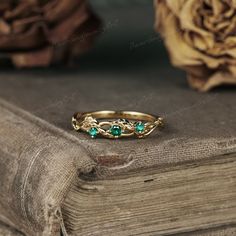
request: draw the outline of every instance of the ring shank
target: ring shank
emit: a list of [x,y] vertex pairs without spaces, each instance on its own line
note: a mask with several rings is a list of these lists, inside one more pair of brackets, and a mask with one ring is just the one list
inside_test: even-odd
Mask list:
[[144,121],[155,122],[159,117],[144,113],[132,111],[94,111],[92,112],[80,113],[76,113],[75,116],[75,118],[79,119],[83,119],[85,117],[90,115],[91,116],[94,118],[99,119],[124,119],[137,120]]

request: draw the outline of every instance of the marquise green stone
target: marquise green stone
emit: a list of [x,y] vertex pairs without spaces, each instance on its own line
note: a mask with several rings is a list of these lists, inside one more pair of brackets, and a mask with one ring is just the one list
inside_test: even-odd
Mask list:
[[113,136],[117,137],[121,135],[122,134],[122,130],[120,126],[116,125],[114,125],[110,128],[110,132]]
[[93,138],[97,136],[98,132],[97,128],[93,127],[89,130],[90,137],[91,136]]
[[145,130],[145,126],[143,122],[138,122],[137,124],[136,122],[135,128],[136,132],[141,133]]

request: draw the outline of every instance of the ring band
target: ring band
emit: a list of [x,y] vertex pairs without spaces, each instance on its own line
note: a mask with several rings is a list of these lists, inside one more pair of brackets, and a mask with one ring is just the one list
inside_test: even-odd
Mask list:
[[72,124],[73,128],[77,131],[83,131],[89,133],[92,138],[94,138],[99,135],[108,138],[117,139],[115,138],[129,137],[133,136],[139,138],[143,138],[147,136],[153,132],[157,127],[161,127],[164,125],[163,118],[156,116],[144,113],[132,111],[95,111],[91,112],[87,112],[83,113],[79,112],[74,114],[72,118]]

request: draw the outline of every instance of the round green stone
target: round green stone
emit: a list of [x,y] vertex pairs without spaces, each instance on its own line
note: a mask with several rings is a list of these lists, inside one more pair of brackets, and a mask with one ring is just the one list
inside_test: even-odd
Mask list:
[[98,129],[94,127],[92,127],[89,131],[89,133],[92,138],[96,137],[98,133]]
[[138,122],[137,124],[136,122],[135,128],[136,132],[141,133],[145,130],[145,126],[143,122]]
[[120,126],[117,125],[113,125],[110,129],[111,134],[116,137],[120,136],[122,134],[122,130]]

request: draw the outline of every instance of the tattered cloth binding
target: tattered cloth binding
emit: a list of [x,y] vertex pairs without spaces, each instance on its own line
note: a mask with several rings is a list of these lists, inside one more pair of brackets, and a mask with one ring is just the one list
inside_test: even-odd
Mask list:
[[[35,72],[33,78],[29,79],[30,73],[1,72],[0,85],[0,216],[2,235],[50,236],[63,235],[107,235],[111,236],[148,235],[235,235],[236,213],[236,124],[235,95],[234,91],[221,91],[207,95],[195,93],[173,79],[174,83],[150,78],[149,83],[139,77],[135,77],[135,83],[142,89],[132,90],[134,79],[127,74],[127,80],[123,80],[125,87],[120,82],[120,78],[115,76],[111,79],[109,75],[98,78],[84,74],[78,77],[61,70],[60,74],[49,72],[39,73]],[[156,132],[146,139],[140,140],[135,139],[119,140],[92,139],[86,134],[73,132],[70,123],[70,116],[76,111],[100,110],[106,108],[122,110],[131,108],[135,110],[163,115],[166,119],[167,125],[161,132]],[[140,92],[153,95],[136,101]],[[96,80],[105,85],[101,90],[97,90]],[[169,69],[167,73],[162,71],[162,76],[173,76]],[[114,89],[120,92],[118,100],[114,94]],[[104,90],[110,99],[104,99]],[[124,106],[124,99],[130,103]],[[89,88],[89,93],[85,92]]]

